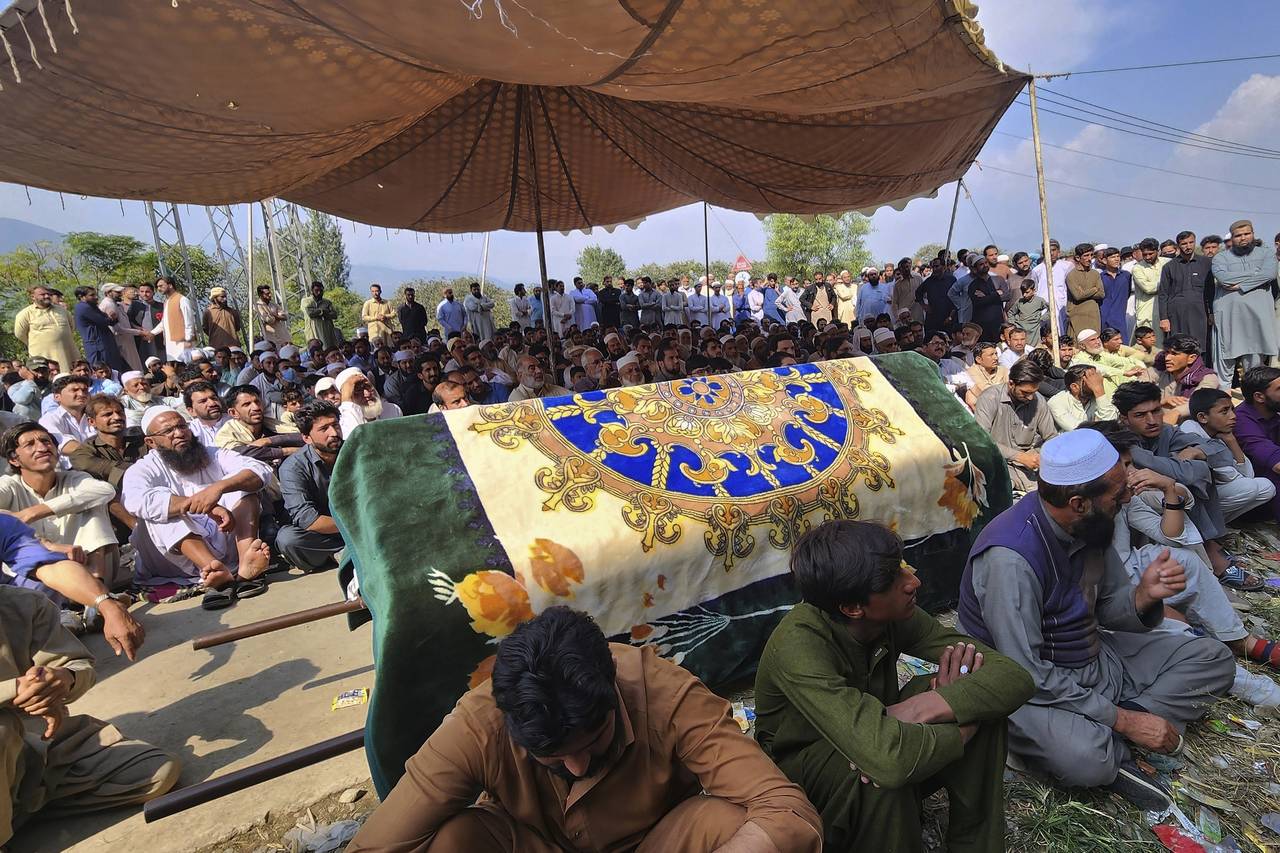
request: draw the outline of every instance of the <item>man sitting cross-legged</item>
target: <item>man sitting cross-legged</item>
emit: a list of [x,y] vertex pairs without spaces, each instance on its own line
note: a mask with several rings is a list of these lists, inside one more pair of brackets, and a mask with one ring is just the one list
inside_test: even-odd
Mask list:
[[[205,447],[196,441],[180,412],[156,407],[147,412],[142,425],[149,453],[128,469],[122,482],[125,509],[139,519],[132,540],[137,552],[136,577],[139,583],[192,585],[201,584],[214,590],[231,585],[237,594],[251,594],[264,588],[261,580],[248,587],[240,582],[254,580],[268,569],[270,549],[258,536],[260,508],[259,493],[275,479],[268,465],[233,451]],[[210,608],[232,603],[226,594],[205,594]]]
[[349,853],[374,850],[434,851],[438,853],[546,853],[563,850],[703,853],[718,850],[746,853],[815,853],[822,849],[821,823],[808,800],[734,723],[727,702],[713,694],[687,671],[657,655],[654,648],[611,644],[589,616],[557,605],[521,625],[497,647],[491,681],[468,692],[406,765],[406,773],[348,847]]
[[115,496],[115,488],[80,471],[60,470],[56,439],[46,428],[37,423],[27,422],[7,430],[0,439],[0,455],[7,461],[12,473],[0,477],[0,509],[10,513],[32,528],[46,546],[84,564],[111,591],[129,587],[131,577],[121,570],[117,541],[106,506]]
[[1229,649],[1213,638],[1150,631],[1163,620],[1163,603],[1186,587],[1184,568],[1164,550],[1147,564],[1136,587],[1112,544],[1116,518],[1132,494],[1127,472],[1116,449],[1096,430],[1080,429],[1050,439],[1041,450],[1040,487],[990,522],[975,542],[961,582],[958,626],[1009,656],[1031,673],[1037,690],[1029,702],[1009,717],[1009,749],[1030,771],[1069,786],[1108,787],[1146,810],[1162,810],[1172,804],[1168,792],[1133,760],[1127,742],[1169,754],[1179,749],[1182,729],[1233,684],[1235,667]]
[[[789,777],[800,784],[822,815],[827,850],[887,849],[900,853],[923,850],[920,819],[921,799],[946,786],[950,799],[948,846],[951,851],[1004,850],[1004,806],[1005,718],[1032,695],[1031,678],[1012,661],[978,642],[944,627],[915,604],[920,581],[903,559],[901,540],[886,528],[870,523],[844,520],[825,523],[799,538],[791,558],[792,575],[803,599],[780,623],[768,640],[757,671],[755,692],[759,743]],[[900,653],[939,663],[937,676],[920,676],[900,691],[896,663]]]
[[328,496],[329,480],[343,441],[338,407],[318,399],[297,411],[293,417],[306,446],[280,464],[279,477],[287,523],[281,525],[276,538],[276,546],[290,564],[309,572],[333,567],[337,553],[346,547],[330,512]]

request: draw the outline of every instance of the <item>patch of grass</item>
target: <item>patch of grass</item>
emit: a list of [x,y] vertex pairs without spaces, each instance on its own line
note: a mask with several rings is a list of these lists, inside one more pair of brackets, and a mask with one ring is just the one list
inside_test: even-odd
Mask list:
[[1103,853],[1107,851],[1156,851],[1164,849],[1143,821],[1141,812],[1111,795],[1094,791],[1067,791],[1049,786],[1023,776],[1015,776],[1006,782],[1006,833],[1008,850],[1041,853]]

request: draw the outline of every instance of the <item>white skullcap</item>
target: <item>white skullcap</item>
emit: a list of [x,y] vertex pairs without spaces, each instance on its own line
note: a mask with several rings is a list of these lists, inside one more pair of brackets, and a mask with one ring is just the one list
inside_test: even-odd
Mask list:
[[881,327],[876,329],[872,334],[872,338],[874,342],[878,343],[891,340],[896,340],[896,334],[890,329]]
[[212,347],[205,347],[201,349],[209,359],[213,358],[216,354],[216,348]]
[[1006,254],[999,254],[997,257],[997,261],[998,263],[1002,262],[1007,263],[1010,261],[1010,256]]
[[336,388],[336,384],[332,378],[326,376],[317,381],[314,388],[314,392],[318,395],[323,392]]
[[619,372],[626,366],[639,364],[639,356],[635,351],[631,351],[619,358],[616,363],[616,368]]
[[1099,243],[1094,247],[1095,251],[1101,251],[1110,248],[1108,244],[1103,243]]
[[141,419],[141,428],[144,433],[148,432],[150,425],[158,418],[166,414],[172,413],[181,415],[176,410],[167,406],[159,405],[153,405],[146,409]]
[[720,342],[723,344],[735,339],[735,336],[732,334],[726,334],[720,338]]
[[1046,442],[1040,450],[1039,482],[1061,486],[1080,485],[1091,482],[1103,476],[1119,462],[1119,453],[1099,431],[1085,428],[1060,434]]
[[405,350],[398,350],[393,355],[393,362],[408,361],[413,360],[415,356],[411,351]]
[[340,390],[350,381],[356,378],[365,378],[364,372],[359,367],[349,367],[339,372],[335,380],[335,384]]
[[357,336],[366,335],[369,333],[367,327],[358,327],[354,330]]
[[140,371],[127,371],[120,376],[120,381],[122,385],[125,385],[133,379],[141,378],[145,375]]
[[606,344],[611,340],[617,340],[621,343],[621,336],[615,332],[611,332],[606,334],[603,339]]
[[1099,333],[1095,330],[1091,329],[1083,329],[1076,337],[1077,342],[1082,343],[1093,338],[1098,337]]
[[202,349],[193,349],[184,354],[185,359],[188,363],[200,360],[207,361],[208,357]]
[[153,363],[161,363],[161,359],[156,356],[150,356],[145,360],[144,364],[149,365]]
[[53,377],[52,381],[56,382],[59,379],[70,376],[71,374],[65,371],[57,374]]
[[269,359],[274,359],[278,361],[280,359],[280,355],[274,351],[269,350],[259,354],[259,362]]
[[291,344],[287,344],[279,349],[279,355],[281,358],[288,359],[292,358],[300,352],[299,348]]
[[123,291],[124,287],[117,283],[105,283],[102,287],[104,293],[119,291]]
[[346,368],[343,363],[333,363],[325,365],[324,372],[331,376],[335,376]]
[[265,341],[259,341],[253,345],[253,352],[258,353],[264,352],[272,349],[272,343]]
[[238,346],[231,346],[228,350],[232,353],[237,353],[245,354],[242,348]]

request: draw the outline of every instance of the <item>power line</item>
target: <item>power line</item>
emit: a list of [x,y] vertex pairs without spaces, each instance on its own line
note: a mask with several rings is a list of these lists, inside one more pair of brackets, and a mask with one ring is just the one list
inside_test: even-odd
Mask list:
[[960,184],[964,191],[967,199],[970,203],[974,210],[988,236],[991,243],[996,244],[997,242],[994,236],[978,208],[968,185],[961,179]]
[[[1042,140],[1040,145],[1076,154],[1132,167],[1141,168],[1173,175],[1207,181],[1220,185],[1225,185],[1276,192],[1280,192],[1280,187],[1272,187],[1231,181],[1216,177],[1187,173],[1120,159],[1083,150],[1046,142]],[[992,133],[1025,141],[1032,141],[1031,137],[1024,136],[1017,134],[997,130]]]
[[1168,63],[1085,70],[1033,75],[1040,79],[1050,79],[1075,76],[1158,69],[1250,61],[1280,58],[1280,54],[1261,55]]
[[[1164,205],[1218,212],[1237,214],[1246,213],[1254,215],[1273,216],[1280,216],[1280,211],[1263,211],[1220,208],[1126,194],[1084,186],[1064,181],[1045,178],[1046,183],[1052,183],[1097,194]],[[990,165],[985,165],[975,161],[981,170],[986,169],[1035,180],[1037,176],[1025,173]]]
[[[1080,116],[1061,112],[1040,106],[1039,111],[1088,124],[1096,124],[1102,127],[1119,132],[1163,142],[1225,154],[1231,154],[1265,160],[1276,160],[1280,157],[1234,150],[1199,144],[1182,139],[1145,133],[1109,124],[1105,121],[1092,117],[1085,118]],[[1019,100],[1014,102],[1029,109],[1029,103]]]
[[1122,116],[1135,121],[1123,123],[1144,129],[1149,129],[1181,135],[1210,144],[1273,155],[1280,155],[1280,150],[1272,149],[1201,134],[1130,114],[1114,108],[1071,96],[1050,92],[1040,97],[1065,108],[1083,110],[1068,101],[1095,109],[1103,110],[1110,114]]

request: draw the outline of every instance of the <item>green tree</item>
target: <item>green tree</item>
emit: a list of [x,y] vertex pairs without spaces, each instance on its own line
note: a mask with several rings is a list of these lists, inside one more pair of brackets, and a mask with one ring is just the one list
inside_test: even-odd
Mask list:
[[772,214],[765,219],[767,265],[770,271],[783,275],[807,276],[817,271],[859,270],[871,262],[871,255],[865,245],[865,239],[872,230],[871,220],[859,213],[847,212],[838,216],[819,215],[807,221],[798,216],[789,214]]
[[[706,274],[706,259],[689,259],[663,263],[649,263],[633,268],[626,273],[628,277],[637,278],[647,275],[655,281],[677,278],[687,275],[695,282]],[[717,259],[711,261],[710,267],[713,280],[724,280],[732,266],[731,262]]]
[[[389,298],[393,305],[398,306],[403,303],[405,289],[411,287],[415,289],[415,299],[426,308],[428,316],[427,329],[436,326],[435,317],[436,306],[444,297],[444,290],[450,287],[454,290],[455,298],[461,302],[469,292],[470,284],[478,279],[470,277],[463,277],[450,280],[432,279],[415,279],[402,283]],[[509,299],[514,296],[513,292],[499,287],[490,282],[485,287],[485,294],[495,302],[492,314],[495,327],[500,329],[510,324],[511,318]],[[533,284],[527,286],[527,295],[532,299]]]
[[351,263],[347,255],[340,227],[334,217],[317,211],[310,211],[303,228],[303,243],[309,259],[313,277],[323,283],[326,288],[350,288]]
[[588,283],[601,283],[605,275],[621,276],[627,268],[622,256],[615,250],[595,245],[591,245],[584,248],[580,253],[577,259],[578,274]]
[[927,263],[938,256],[938,255],[945,247],[939,243],[926,243],[918,248],[912,258],[918,263]]
[[65,245],[83,261],[84,266],[93,275],[93,284],[99,284],[116,275],[123,268],[136,262],[144,252],[145,246],[141,241],[126,235],[101,234],[96,232],[71,232],[65,238]]

